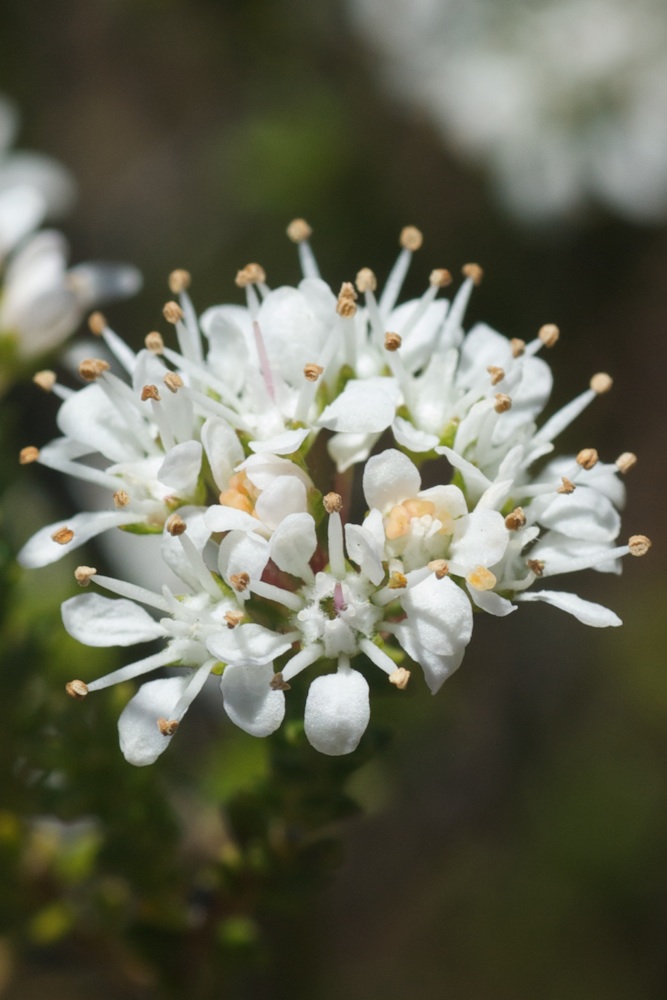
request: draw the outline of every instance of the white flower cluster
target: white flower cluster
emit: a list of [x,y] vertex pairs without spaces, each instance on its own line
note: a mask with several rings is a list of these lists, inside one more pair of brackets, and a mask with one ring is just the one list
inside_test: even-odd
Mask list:
[[[138,550],[148,533],[161,534],[162,560],[183,586],[156,591],[79,566],[75,578],[116,596],[86,593],[64,602],[63,620],[69,635],[90,646],[129,646],[160,640],[163,647],[92,683],[74,680],[67,687],[74,698],[167,666],[180,668],[177,674],[145,682],[122,713],[119,724],[122,751],[130,762],[147,765],[163,752],[208,675],[218,674],[226,713],[246,732],[265,737],[281,725],[291,681],[309,667],[315,672],[305,706],[305,732],[313,747],[331,756],[354,751],[369,722],[369,691],[363,664],[376,665],[401,690],[417,663],[433,693],[462,662],[477,610],[503,617],[527,601],[544,601],[595,627],[621,624],[615,613],[567,592],[533,587],[540,579],[587,568],[619,573],[621,556],[645,554],[651,542],[639,535],[617,546],[624,492],[621,476],[636,462],[632,453],[603,464],[592,447],[573,457],[548,460],[555,439],[597,396],[612,387],[609,375],[596,373],[585,391],[545,420],[540,419],[551,390],[551,370],[538,354],[558,341],[558,327],[546,323],[531,342],[509,339],[480,323],[464,334],[464,310],[482,269],[470,263],[451,302],[438,294],[453,280],[445,269],[434,269],[422,298],[397,304],[404,276],[423,237],[413,226],[402,230],[398,258],[380,295],[373,272],[364,267],[336,296],[319,275],[305,221],[295,219],[287,233],[298,246],[304,278],[297,287],[269,288],[262,267],[251,263],[236,275],[247,305],[212,307],[198,320],[189,296],[187,271],[172,272],[165,317],[175,328],[178,351],[153,331],[137,355],[94,313],[90,323],[112,360],[89,358],[79,368],[86,385],[74,391],[58,384],[52,372],[39,372],[35,380],[63,398],[57,420],[62,436],[42,448],[24,447],[21,462],[35,461],[108,490],[109,509],[81,513],[40,530],[18,557],[25,567],[43,566],[114,526],[134,533]],[[326,434],[339,492],[320,493],[307,465],[308,454],[319,434]],[[354,524],[348,509],[353,467],[362,461],[366,516]],[[436,485],[423,488],[419,465],[431,458]],[[371,454],[381,435],[389,430],[397,446]]]
[[572,212],[593,199],[632,219],[652,221],[667,214],[667,134],[663,123],[667,96],[667,9],[661,0],[638,0],[630,6],[622,0],[542,0],[538,3],[511,0],[349,0],[352,21],[383,59],[387,83],[402,99],[426,111],[451,146],[488,169],[509,209],[526,218],[549,220]]
[[11,152],[10,148],[18,125],[18,117],[12,104],[0,96],[0,272],[3,276],[0,291],[0,347],[15,354],[19,364],[46,353],[59,345],[76,327],[86,313],[95,305],[132,295],[140,288],[141,279],[138,271],[132,266],[103,263],[86,263],[67,269],[68,247],[62,234],[53,230],[37,230],[44,220],[64,214],[74,199],[74,185],[65,169],[53,160],[40,154]]

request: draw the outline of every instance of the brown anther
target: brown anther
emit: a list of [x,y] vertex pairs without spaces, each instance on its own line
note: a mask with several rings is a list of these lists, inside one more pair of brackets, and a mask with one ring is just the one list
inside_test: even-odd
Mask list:
[[34,446],[26,446],[19,453],[19,464],[23,465],[30,464],[38,460],[40,454],[39,449]]
[[172,393],[176,393],[179,389],[183,387],[184,382],[180,375],[174,372],[168,372],[164,377],[163,382]]
[[76,700],[82,700],[88,693],[88,686],[82,680],[76,679],[69,682],[65,685],[65,689],[68,695]]
[[181,535],[187,530],[187,525],[183,518],[178,513],[174,513],[165,521],[165,528],[169,534],[173,537]]
[[130,497],[128,493],[124,490],[119,490],[113,493],[113,499],[114,505],[117,509],[121,509],[129,505],[130,501]]
[[151,399],[151,400],[160,401],[160,396],[156,385],[145,385],[142,390],[141,395],[141,400],[144,401]]
[[274,691],[286,691],[291,689],[291,685],[283,679],[283,674],[280,672],[275,673],[270,682],[270,688]]
[[174,325],[183,320],[184,316],[183,311],[178,303],[174,301],[171,301],[166,303],[163,309],[163,315],[167,322]]
[[402,344],[402,338],[398,333],[392,332],[386,332],[384,339],[384,347],[387,351],[394,352],[400,348]]
[[407,686],[411,674],[408,670],[400,666],[387,677],[390,683],[400,690],[404,690]]
[[224,618],[229,629],[234,629],[240,624],[244,617],[243,611],[229,611],[225,613]]
[[406,226],[401,231],[399,238],[399,243],[401,247],[413,252],[419,250],[423,242],[423,234],[416,226]]
[[82,565],[75,569],[74,576],[77,583],[82,587],[88,586],[93,576],[97,574],[96,568]]
[[157,721],[157,726],[161,734],[166,737],[173,736],[179,726],[179,722],[176,720],[168,720],[164,718],[159,718]]
[[66,526],[64,526],[52,533],[51,538],[53,541],[60,545],[67,545],[74,537],[74,532]]
[[286,231],[289,238],[293,242],[297,244],[309,239],[312,234],[312,229],[308,223],[302,218],[293,219],[288,226]]
[[50,370],[42,370],[37,372],[36,372],[32,379],[33,383],[46,392],[50,392],[57,381],[56,374]]
[[521,528],[526,524],[526,515],[521,507],[516,507],[511,513],[506,516],[505,521],[505,525],[508,530],[513,531],[519,530]]
[[628,544],[630,550],[630,554],[637,557],[645,555],[652,546],[652,542],[647,536],[641,535],[635,535],[630,537]]
[[437,559],[429,562],[427,568],[434,573],[437,579],[442,579],[449,574],[449,567],[446,561],[442,559]]
[[191,285],[191,275],[187,270],[181,269],[175,269],[170,274],[168,280],[169,289],[174,294],[178,294],[181,292],[186,290]]
[[527,567],[538,577],[542,576],[544,569],[545,564],[543,560],[532,559],[528,559],[526,563]]
[[147,334],[144,340],[145,346],[148,350],[155,354],[162,354],[164,347],[164,342],[161,334],[155,330]]
[[101,336],[104,331],[107,327],[107,321],[104,315],[98,311],[94,311],[88,318],[88,325],[91,332],[96,336]]
[[477,263],[467,263],[462,268],[462,274],[467,278],[471,279],[474,285],[479,286],[483,278],[483,269]]
[[85,359],[79,365],[78,370],[81,377],[85,380],[90,382],[94,381],[104,372],[110,370],[110,364],[106,361],[102,359]]
[[491,377],[491,382],[494,386],[504,379],[505,375],[505,372],[503,368],[495,365],[487,366],[487,371]]
[[520,357],[524,353],[526,345],[525,341],[519,338],[511,338],[510,345],[513,357]]
[[560,334],[559,328],[555,324],[549,323],[543,325],[538,332],[538,337],[545,347],[552,348],[558,341]]
[[377,285],[377,280],[375,274],[370,268],[362,268],[357,273],[355,282],[358,292],[363,293],[368,291],[375,292]]
[[612,388],[613,380],[611,376],[606,373],[601,372],[594,375],[591,379],[589,384],[591,389],[597,394],[603,394],[607,392]]
[[637,462],[637,457],[634,453],[626,452],[623,453],[617,458],[615,463],[620,472],[623,474],[627,473]]
[[401,572],[396,571],[391,573],[388,583],[389,589],[404,589],[407,585],[407,577]]
[[598,463],[599,459],[597,450],[593,448],[584,448],[576,455],[576,463],[586,470],[593,468]]
[[446,287],[450,285],[453,279],[450,271],[443,268],[438,268],[431,271],[429,278],[429,284],[434,287]]
[[323,503],[325,510],[328,514],[332,514],[335,512],[340,512],[343,506],[341,494],[330,492],[323,496]]
[[567,477],[563,476],[561,480],[561,485],[557,489],[557,493],[565,495],[569,495],[573,493],[576,487],[574,483],[569,479]]
[[349,282],[344,282],[341,287],[336,306],[336,310],[339,315],[345,318],[350,318],[355,315],[357,308],[355,301],[358,297],[353,284]]
[[254,284],[263,284],[266,280],[266,274],[264,269],[258,263],[250,263],[236,273],[235,283],[239,287],[244,288]]
[[315,363],[308,363],[304,366],[303,373],[307,380],[313,382],[317,381],[324,370],[322,366]]
[[512,405],[512,401],[509,395],[502,393],[497,393],[495,396],[496,403],[494,408],[497,413],[502,413],[508,411]]
[[249,574],[245,572],[231,575],[229,579],[233,589],[240,593],[245,592],[248,588],[250,582],[250,578]]

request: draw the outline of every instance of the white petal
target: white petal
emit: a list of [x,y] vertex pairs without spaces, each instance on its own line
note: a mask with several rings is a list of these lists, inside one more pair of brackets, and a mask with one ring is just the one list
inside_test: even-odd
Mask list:
[[123,598],[111,599],[94,593],[73,597],[63,603],[61,610],[63,623],[67,632],[74,638],[87,645],[100,647],[115,646],[128,646],[166,636],[166,630],[143,609],[132,601]]
[[409,589],[399,601],[409,617],[395,628],[399,642],[407,649],[404,640],[406,631],[413,633],[419,645],[435,653],[448,656],[458,654],[469,642],[472,634],[473,616],[470,602],[463,590],[447,577],[440,580],[433,574],[417,585]]
[[503,617],[516,610],[516,605],[514,605],[507,599],[490,590],[485,591],[469,586],[469,592],[474,603],[481,609],[495,616]]
[[389,449],[369,459],[364,469],[363,480],[364,495],[369,508],[376,508],[385,513],[403,500],[416,497],[421,485],[421,477],[415,465],[406,455],[394,449]]
[[[57,424],[62,433],[72,439],[89,445],[91,451],[97,451],[114,462],[127,462],[144,457],[144,453],[138,446],[117,409],[109,400],[99,385],[93,384],[84,387],[64,401],[57,414]],[[137,413],[136,419],[139,423],[142,419]]]
[[243,460],[243,448],[234,429],[224,420],[216,418],[208,418],[201,429],[201,439],[211,470],[215,483],[219,490],[226,490],[235,467]]
[[259,453],[250,456],[238,467],[246,472],[248,478],[258,490],[265,491],[278,477],[291,476],[299,480],[308,488],[312,487],[312,482],[308,474],[295,463],[286,458],[271,454]]
[[543,576],[549,577],[572,571],[571,567],[587,557],[598,556],[598,561],[590,567],[599,572],[612,572],[617,574],[621,572],[621,560],[617,559],[609,561],[605,559],[605,548],[610,547],[612,543],[604,543],[577,538],[572,538],[555,531],[547,531],[531,551],[531,557],[544,562]]
[[435,694],[449,676],[458,669],[464,657],[465,646],[452,655],[443,655],[435,653],[427,649],[420,643],[417,635],[407,627],[402,627],[395,633],[398,640],[409,656],[422,667],[425,679],[431,693]]
[[266,664],[291,648],[291,642],[285,640],[281,634],[256,624],[244,624],[232,629],[224,628],[207,639],[207,649],[223,663],[239,663],[251,665]]
[[167,452],[164,460],[158,472],[157,478],[161,483],[178,492],[188,494],[193,492],[196,486],[201,466],[203,449],[200,441],[187,441],[176,445]]
[[283,691],[271,689],[270,684],[274,676],[273,666],[269,663],[253,666],[231,663],[225,669],[221,679],[221,686],[225,709],[232,722],[251,735],[265,737],[277,730],[282,722],[285,712],[285,699]]
[[497,510],[477,510],[455,522],[454,537],[450,550],[451,556],[450,563],[461,567],[463,576],[469,569],[479,566],[490,567],[502,558],[509,542],[509,532],[505,525],[503,517]]
[[[246,572],[252,581],[260,578],[270,557],[269,542],[255,532],[231,531],[220,544],[218,556],[218,563],[221,575],[230,586],[230,577]],[[244,596],[250,596],[247,590]]]
[[[98,511],[81,513],[44,527],[29,539],[18,554],[18,562],[27,569],[40,568],[56,561],[101,533],[113,527],[132,524],[142,519],[135,514],[111,511]],[[53,541],[51,535],[66,526],[75,533],[71,541],[63,545]]]
[[365,576],[376,586],[380,584],[384,576],[384,568],[382,562],[382,548],[378,546],[377,541],[366,527],[352,524],[345,524],[345,538],[347,551],[350,559],[360,567]]
[[206,510],[205,521],[211,531],[216,532],[238,531],[255,532],[262,528],[261,522],[254,516],[244,511],[225,505],[213,505]]
[[70,268],[67,273],[68,286],[73,290],[79,304],[85,311],[95,306],[109,303],[135,295],[142,286],[142,277],[138,269],[130,265],[101,262],[86,262]]
[[392,424],[399,395],[398,387],[393,379],[381,377],[376,377],[363,380],[350,380],[337,398],[325,408],[318,421],[318,425],[340,433],[377,433],[383,431]]
[[45,200],[38,191],[26,185],[19,185],[0,192],[0,257],[4,257],[22,238],[38,226],[45,214],[46,208]]
[[415,428],[413,424],[401,417],[396,417],[393,422],[392,427],[393,436],[398,444],[414,453],[427,452],[433,449],[438,445],[440,440],[438,436]]
[[595,627],[621,626],[622,621],[614,612],[596,603],[587,601],[573,594],[565,592],[543,591],[527,591],[517,595],[515,600],[524,602],[537,601],[543,601],[571,614],[584,624]]
[[539,518],[540,523],[547,528],[552,528],[571,537],[592,541],[610,541],[616,538],[620,529],[620,516],[609,499],[605,496],[592,489],[575,489],[574,493],[567,495],[560,495],[553,500]]
[[453,467],[460,470],[462,474],[468,489],[473,495],[475,500],[487,489],[493,484],[490,479],[475,466],[459,455],[457,451],[446,446],[440,446],[435,449],[438,454],[445,455],[450,463]]
[[[161,540],[161,556],[163,561],[181,580],[185,582],[196,592],[201,588],[198,578],[191,565],[178,536],[173,535],[165,528]],[[210,536],[211,532],[205,521],[206,507],[199,507],[185,506],[178,509],[179,516],[185,521],[187,536],[194,545],[198,552],[202,553]]]
[[153,763],[167,747],[173,737],[163,735],[158,728],[157,721],[161,718],[169,720],[190,679],[189,674],[150,681],[141,686],[136,695],[130,700],[121,714],[118,724],[121,751],[128,762],[137,766],[145,766]]
[[302,481],[293,476],[288,476],[281,476],[274,480],[258,497],[255,506],[255,511],[260,519],[270,530],[274,530],[288,514],[307,512],[307,500],[306,489]]
[[344,434],[334,434],[330,439],[327,446],[329,453],[336,464],[337,472],[344,472],[353,465],[365,460],[370,453],[380,434],[356,434],[346,433]]
[[255,453],[268,452],[277,455],[290,455],[297,451],[310,432],[309,428],[300,428],[302,429],[289,430],[265,440],[254,440],[249,443],[250,449]]
[[342,755],[354,751],[367,727],[370,718],[369,689],[365,678],[356,670],[346,669],[316,678],[310,686],[306,702],[304,719],[305,733],[312,746],[322,753],[334,756]]
[[286,517],[278,526],[272,536],[270,543],[270,551],[272,559],[279,569],[296,576],[301,576],[304,566],[309,563],[317,547],[317,541],[314,521],[311,515],[307,513],[294,513]]

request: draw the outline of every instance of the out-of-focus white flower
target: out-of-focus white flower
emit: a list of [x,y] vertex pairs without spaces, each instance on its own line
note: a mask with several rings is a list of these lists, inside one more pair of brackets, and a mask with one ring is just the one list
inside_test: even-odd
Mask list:
[[623,216],[649,221],[664,217],[667,207],[667,137],[664,112],[667,101],[667,11],[660,0],[641,0],[629,7],[623,0],[548,0],[537,5],[511,0],[352,0],[348,3],[353,22],[384,59],[387,83],[400,98],[427,111],[450,145],[488,168],[506,205],[526,219],[545,220],[569,214],[591,200],[606,203]]

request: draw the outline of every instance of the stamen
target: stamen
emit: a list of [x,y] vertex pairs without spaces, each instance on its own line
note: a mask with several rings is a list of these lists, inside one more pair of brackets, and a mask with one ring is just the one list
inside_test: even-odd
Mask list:
[[468,263],[463,266],[461,270],[464,277],[471,279],[474,285],[479,286],[482,281],[484,272],[480,265],[473,263]]
[[54,372],[50,370],[42,370],[34,374],[32,381],[35,384],[45,392],[50,392],[53,388],[57,380]]
[[291,689],[291,685],[286,681],[284,679],[282,672],[276,672],[270,682],[270,688],[274,691],[286,691]]
[[144,401],[151,399],[156,401],[160,401],[160,396],[157,387],[154,385],[145,385],[142,390],[141,395],[141,400]]
[[187,529],[187,524],[178,513],[174,513],[169,517],[165,523],[165,528],[172,537],[181,536]]
[[524,354],[526,346],[526,342],[519,338],[511,338],[510,343],[511,348],[513,357],[515,358],[519,357]]
[[184,383],[183,379],[176,372],[168,372],[163,379],[164,383],[170,391],[174,394],[181,388],[183,387]]
[[534,576],[540,577],[544,574],[545,564],[544,560],[531,559],[526,560],[526,564],[530,571],[536,575]]
[[397,571],[393,571],[390,576],[387,585],[392,590],[404,589],[407,585],[407,577],[402,573]]
[[241,611],[229,611],[225,613],[224,618],[229,629],[234,629],[244,620],[244,613]]
[[82,587],[87,587],[90,583],[91,579],[97,574],[97,570],[92,567],[81,565],[75,569],[74,576],[77,583]]
[[437,579],[442,579],[449,574],[449,567],[446,561],[442,559],[439,559],[429,562],[427,568],[434,573]]
[[250,285],[255,284],[264,284],[266,281],[266,274],[264,269],[258,263],[250,263],[236,273],[235,284],[241,288],[246,288]]
[[34,446],[28,446],[21,449],[19,453],[19,464],[24,465],[33,463],[39,460],[40,453],[39,449]]
[[176,269],[170,273],[168,281],[170,291],[174,294],[179,294],[189,288],[191,283],[191,275],[187,270],[181,269]]
[[164,348],[164,341],[160,333],[156,331],[152,331],[147,334],[144,340],[145,347],[154,354],[161,354]]
[[271,400],[275,404],[276,400],[274,382],[269,360],[259,324],[257,320],[253,320],[252,326],[262,375],[266,388]]
[[539,330],[537,336],[544,346],[548,348],[552,348],[558,342],[560,335],[559,327],[552,323],[548,323],[543,325]]
[[121,509],[129,505],[130,501],[130,497],[128,493],[124,490],[119,490],[113,493],[113,499],[114,505],[117,509]]
[[423,236],[417,228],[412,226],[407,226],[402,230],[399,240],[402,249],[390,273],[379,301],[379,312],[385,317],[394,307],[404,281],[412,259],[413,252],[419,249],[423,241]]
[[96,336],[101,336],[107,326],[107,320],[103,313],[99,311],[94,311],[88,318],[88,325],[91,332]]
[[509,395],[503,393],[499,393],[495,395],[496,402],[494,408],[496,412],[500,414],[509,410],[512,405],[512,401]]
[[626,452],[623,453],[617,458],[615,463],[620,472],[623,474],[627,473],[637,462],[637,457],[634,453]]
[[175,662],[177,658],[169,646],[168,646],[158,653],[126,665],[92,682],[87,685],[88,692],[92,693],[136,678],[168,664]]
[[433,269],[430,274],[429,279],[429,284],[434,287],[441,288],[449,286],[453,280],[451,273],[449,270],[443,268]]
[[397,689],[402,690],[406,688],[412,673],[403,667],[399,667],[391,674],[390,674],[388,679],[390,683],[394,685]]
[[311,645],[307,646],[302,649],[291,658],[281,672],[283,680],[286,682],[292,679],[318,659],[323,655],[324,650],[322,645],[318,643],[314,643]]
[[350,319],[355,315],[357,310],[356,301],[358,297],[353,284],[350,282],[343,282],[338,298],[336,308],[336,313],[346,319]]
[[324,370],[324,367],[315,363],[308,363],[304,366],[303,373],[306,379],[311,382],[316,382],[322,374]]
[[250,575],[246,572],[242,572],[237,574],[232,574],[229,579],[230,584],[237,592],[242,593],[247,590],[250,583]]
[[63,546],[71,542],[74,537],[74,532],[66,526],[64,526],[51,534],[51,539],[58,544]]
[[556,490],[560,494],[569,495],[574,492],[576,487],[574,483],[569,479],[563,475],[562,480],[562,485]]
[[171,615],[172,606],[164,597],[135,584],[97,574],[95,581],[97,585],[119,596],[129,598]]
[[291,221],[286,230],[288,236],[291,241],[297,244],[309,239],[312,234],[312,228],[303,218],[298,218]]
[[402,344],[402,337],[397,333],[389,332],[385,334],[384,342],[384,346],[387,351],[393,352],[398,350]]
[[330,570],[333,576],[340,580],[345,577],[346,571],[344,551],[342,519],[339,512],[342,508],[342,500],[339,495],[334,493],[325,495],[324,502],[325,509],[329,515],[328,526],[328,545]]
[[496,385],[505,378],[505,372],[503,368],[495,365],[487,366],[487,371],[491,376],[491,384],[495,386]]
[[652,542],[647,536],[641,535],[635,535],[630,537],[628,544],[629,550],[631,555],[638,557],[645,555],[652,546]]
[[323,504],[326,512],[330,514],[341,511],[343,505],[341,495],[334,492],[330,492],[323,497]]
[[609,392],[613,385],[613,379],[606,373],[601,372],[594,375],[590,381],[590,388],[598,395]]
[[477,566],[474,570],[468,573],[466,579],[470,586],[477,590],[484,591],[492,589],[496,584],[497,580],[493,573],[485,567],[481,566]]
[[396,671],[396,664],[387,653],[372,641],[365,637],[360,637],[358,642],[359,648],[372,662],[390,676]]
[[377,280],[374,272],[369,268],[362,268],[357,272],[355,283],[359,293],[375,292],[377,285]]
[[164,736],[172,736],[177,730],[179,726],[179,722],[176,720],[167,720],[163,718],[159,718],[157,721],[157,726],[160,732]]
[[85,359],[79,365],[78,370],[81,377],[86,381],[93,382],[106,371],[110,370],[110,364],[106,361],[102,359]]
[[300,264],[304,278],[320,278],[319,268],[309,243],[309,239],[312,234],[312,230],[308,223],[302,219],[294,219],[287,228],[287,235],[298,247]]
[[82,680],[76,679],[65,684],[65,689],[69,696],[77,700],[81,700],[86,697],[89,691],[88,686]]
[[184,319],[184,313],[180,305],[176,301],[171,301],[166,303],[163,309],[163,313],[164,317],[168,323],[175,325]]
[[586,470],[592,469],[598,462],[599,458],[597,450],[593,448],[584,448],[577,454],[576,459],[577,464]]
[[523,509],[519,506],[514,509],[511,513],[506,516],[505,523],[506,528],[511,531],[516,531],[525,526],[527,520]]
[[416,226],[405,226],[400,233],[399,242],[404,249],[414,252],[420,249],[423,243],[423,234]]
[[266,582],[259,580],[252,583],[252,592],[268,600],[276,602],[293,611],[298,612],[304,607],[304,600],[296,593]]

